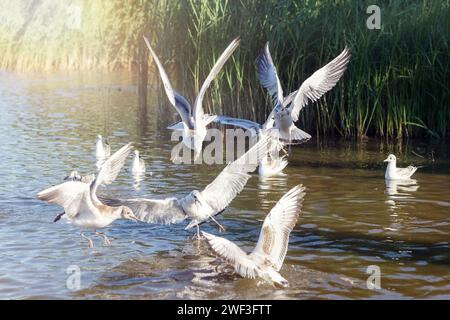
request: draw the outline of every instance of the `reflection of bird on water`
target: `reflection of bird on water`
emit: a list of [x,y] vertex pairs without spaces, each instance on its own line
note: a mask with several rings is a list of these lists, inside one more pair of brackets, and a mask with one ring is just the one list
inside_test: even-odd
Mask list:
[[270,209],[274,201],[271,198],[271,194],[273,194],[273,190],[286,190],[288,185],[288,176],[284,174],[277,175],[268,177],[262,176],[259,177],[258,186],[258,193],[257,195],[260,206],[261,209],[266,210]]
[[[420,186],[417,184],[417,180],[413,179],[408,179],[406,180],[385,180],[386,190],[387,194],[391,196],[395,196],[408,195],[409,192],[416,192]],[[407,192],[405,193],[399,193],[401,192]]]
[[281,276],[279,272],[283,264],[287,252],[290,232],[291,232],[297,221],[304,195],[305,188],[300,185],[293,188],[284,195],[277,203],[266,217],[263,224],[257,244],[252,252],[248,254],[235,244],[227,239],[210,234],[203,231],[202,234],[204,235],[214,251],[221,257],[229,263],[233,264],[236,272],[240,275],[247,278],[253,278],[260,277],[270,282],[284,287],[288,287],[288,281]]

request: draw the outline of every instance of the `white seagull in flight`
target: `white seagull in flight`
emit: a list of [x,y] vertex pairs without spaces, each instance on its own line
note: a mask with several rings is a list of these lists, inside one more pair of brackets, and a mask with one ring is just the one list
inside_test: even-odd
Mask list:
[[211,247],[214,252],[225,260],[233,265],[236,272],[243,277],[252,278],[260,277],[274,284],[284,287],[288,287],[288,281],[281,276],[279,272],[283,264],[287,252],[289,240],[289,236],[296,223],[301,207],[305,193],[305,189],[302,185],[298,185],[286,193],[277,203],[266,217],[263,224],[256,247],[249,255],[231,241],[202,231],[202,235],[206,238]]
[[294,122],[298,120],[300,111],[311,101],[314,102],[321,98],[324,94],[333,88],[342,76],[347,68],[351,56],[350,51],[347,47],[336,58],[320,69],[302,83],[299,89],[285,97],[283,95],[283,90],[274,64],[269,49],[269,43],[267,43],[258,60],[258,72],[261,84],[268,92],[272,98],[274,104],[274,108],[268,118],[269,123],[265,127],[270,127],[274,126],[279,137],[287,142],[309,140],[311,136],[295,126]]
[[147,46],[150,51],[157,66],[168,98],[170,102],[177,110],[181,117],[182,121],[168,127],[173,130],[182,130],[183,143],[189,148],[194,150],[196,159],[200,155],[202,148],[202,144],[207,132],[206,126],[212,122],[216,116],[205,114],[202,107],[203,98],[212,81],[220,71],[225,63],[239,45],[240,39],[238,38],[234,39],[221,55],[211,70],[203,84],[198,94],[192,107],[185,97],[174,91],[167,75],[162,65],[146,37],[144,37]]
[[229,163],[215,179],[201,191],[195,190],[183,197],[171,197],[163,199],[148,199],[144,198],[128,199],[123,200],[119,199],[110,199],[102,198],[102,201],[111,205],[124,205],[132,209],[140,221],[151,223],[158,223],[165,224],[178,223],[188,218],[192,219],[185,229],[189,229],[193,227],[197,227],[197,237],[200,238],[200,234],[199,225],[211,219],[218,225],[220,230],[225,230],[223,226],[216,221],[215,216],[223,212],[232,200],[242,191],[250,177],[249,173],[254,171],[258,165],[258,162],[265,156],[267,152],[269,138],[268,137],[259,141],[244,154],[233,162]]
[[257,60],[258,73],[261,85],[266,89],[272,98],[274,107],[263,125],[250,120],[233,118],[226,116],[217,116],[216,122],[229,125],[237,126],[249,130],[255,134],[261,131],[264,133],[269,132],[289,143],[293,141],[305,141],[311,138],[309,134],[301,130],[295,126],[294,122],[298,120],[300,111],[311,101],[313,102],[319,99],[321,96],[334,87],[345,71],[350,60],[350,50],[346,47],[339,56],[317,71],[314,74],[304,81],[298,90],[291,93],[286,97],[283,96],[283,90],[274,64],[269,49],[268,42]]

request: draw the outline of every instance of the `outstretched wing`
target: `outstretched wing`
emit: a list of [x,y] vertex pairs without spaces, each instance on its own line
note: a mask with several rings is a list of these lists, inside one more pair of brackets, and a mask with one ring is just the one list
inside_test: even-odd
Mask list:
[[339,56],[317,71],[311,76],[303,82],[296,95],[290,108],[293,121],[297,121],[299,116],[299,112],[308,104],[309,100],[313,102],[319,99],[324,94],[333,88],[342,76],[346,69],[351,57],[350,51],[346,46]]
[[97,198],[96,193],[98,186],[102,184],[111,184],[115,180],[124,164],[127,158],[133,147],[131,143],[128,143],[116,152],[103,163],[99,171],[97,178],[92,182],[91,187],[91,195],[94,203],[100,204],[100,202]]
[[64,208],[65,212],[69,218],[73,218],[78,212],[80,208],[82,202],[86,194],[88,195],[90,188],[89,184],[78,181],[69,181],[49,188],[42,191],[37,194],[38,199],[45,201],[49,203],[58,205]]
[[257,275],[257,266],[253,260],[249,258],[249,256],[234,243],[226,239],[221,237],[215,236],[206,232],[202,231],[202,235],[206,238],[213,251],[218,255],[229,263],[233,264],[236,272],[243,277],[251,278],[255,278]]
[[201,193],[202,197],[215,212],[219,212],[225,209],[228,205],[242,190],[250,177],[249,173],[254,171],[262,159],[268,152],[268,147],[269,137],[266,136],[261,139],[251,148],[244,154],[236,160],[227,165],[222,171]]
[[[256,262],[263,263],[268,260],[278,272],[281,268],[287,251],[290,233],[295,225],[300,211],[305,189],[302,185],[298,185],[290,190],[280,199],[267,216],[264,221],[256,247],[250,255]],[[259,261],[262,257],[263,261]]]
[[278,77],[276,68],[273,62],[269,49],[269,43],[267,42],[264,49],[260,55],[257,60],[257,64],[259,79],[261,84],[269,93],[271,97],[275,107],[283,101],[283,91]]
[[253,121],[245,119],[241,119],[225,116],[216,116],[215,122],[218,122],[225,125],[230,125],[242,128],[248,130],[252,130],[252,129],[258,132],[261,128],[260,124],[257,123]]
[[240,41],[240,37],[234,39],[221,55],[211,70],[209,74],[203,84],[198,94],[194,104],[192,116],[193,114],[195,121],[202,119],[203,113],[202,102],[205,94],[212,81],[217,75],[219,73],[223,66],[239,45]]
[[172,87],[168,77],[159,59],[156,54],[153,50],[147,38],[144,35],[144,39],[147,46],[151,53],[159,71],[165,90],[167,96],[170,102],[175,108],[180,115],[183,122],[187,125],[190,130],[194,128],[190,115],[191,111],[191,107],[189,103],[183,96],[178,93],[174,91]]
[[172,224],[181,222],[187,217],[177,198],[173,197],[164,199],[149,199],[141,198],[121,200],[122,199],[111,199],[100,197],[100,200],[104,203],[111,206],[118,206],[123,205],[129,207],[140,221],[158,224]]

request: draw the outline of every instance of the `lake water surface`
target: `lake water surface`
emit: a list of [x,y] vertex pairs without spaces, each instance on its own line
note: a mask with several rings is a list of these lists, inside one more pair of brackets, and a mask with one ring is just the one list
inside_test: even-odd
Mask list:
[[[385,145],[373,142],[360,143],[311,141],[293,149],[284,176],[263,180],[256,175],[251,178],[242,193],[233,201],[219,221],[228,229],[222,235],[250,251],[256,242],[263,219],[279,198],[293,186],[302,183],[307,187],[302,213],[291,235],[288,253],[281,274],[291,283],[288,289],[277,289],[262,281],[239,278],[216,258],[205,243],[192,240],[192,232],[184,230],[185,224],[168,226],[152,225],[119,220],[104,230],[112,239],[112,246],[105,248],[99,238],[94,238],[96,247],[88,249],[77,228],[62,222],[51,222],[62,209],[36,200],[36,192],[60,182],[72,170],[76,169],[84,174],[96,172],[94,151],[96,134],[108,136],[113,151],[130,141],[139,149],[147,164],[145,180],[136,183],[126,166],[115,183],[100,191],[105,195],[121,197],[183,195],[194,189],[201,189],[213,180],[225,165],[176,165],[170,162],[172,143],[165,123],[158,120],[158,108],[171,108],[165,100],[159,105],[156,99],[150,99],[147,118],[142,117],[137,104],[135,79],[127,74],[63,75],[21,75],[0,72],[0,298],[29,299],[45,298],[202,299],[255,298],[259,299],[350,298],[450,298],[450,172],[449,147],[426,142],[413,142],[403,145]],[[415,181],[408,184],[385,184],[383,159],[391,152],[396,153],[402,166],[412,163],[425,166],[415,174]],[[381,273],[381,290],[369,290],[366,284],[368,266],[377,266]],[[66,285],[71,268],[81,269],[81,287],[73,290]],[[204,231],[219,234],[214,224],[205,224]]]

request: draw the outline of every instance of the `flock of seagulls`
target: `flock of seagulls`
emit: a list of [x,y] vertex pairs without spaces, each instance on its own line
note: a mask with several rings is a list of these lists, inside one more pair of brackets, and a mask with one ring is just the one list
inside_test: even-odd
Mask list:
[[[201,190],[194,190],[182,197],[114,199],[97,195],[98,186],[111,184],[115,180],[133,149],[132,143],[128,143],[111,155],[111,148],[101,135],[97,136],[96,147],[97,173],[84,176],[74,170],[59,184],[37,193],[38,199],[60,206],[65,210],[54,218],[54,222],[64,219],[81,229],[80,236],[88,242],[89,248],[94,246],[92,239],[86,236],[84,230],[89,229],[102,238],[105,245],[112,244],[106,234],[96,231],[120,219],[159,224],[175,224],[188,220],[185,230],[196,228],[195,238],[205,238],[213,251],[224,260],[234,266],[236,273],[244,277],[253,278],[259,277],[284,288],[289,283],[279,273],[288,249],[289,237],[297,221],[305,194],[305,188],[301,185],[294,187],[283,196],[265,218],[257,243],[253,251],[248,254],[227,239],[200,230],[201,224],[211,221],[217,225],[220,231],[225,231],[225,227],[218,222],[216,217],[223,212],[244,188],[252,173],[258,168],[259,176],[279,175],[288,164],[287,157],[290,153],[284,147],[308,141],[312,136],[295,126],[301,110],[311,102],[316,101],[335,86],[347,68],[351,55],[347,47],[333,60],[318,70],[301,84],[299,89],[285,96],[267,43],[257,59],[257,69],[261,85],[266,89],[272,100],[273,109],[264,124],[245,119],[239,119],[224,115],[210,115],[203,112],[202,103],[206,90],[239,45],[241,39],[235,38],[220,56],[204,82],[193,105],[173,89],[164,68],[148,40],[143,37],[157,67],[168,99],[180,115],[181,121],[172,125],[168,129],[182,131],[183,144],[194,151],[195,159],[201,154],[208,125],[214,122],[243,128],[250,131],[257,141],[246,153],[227,165],[213,181]],[[402,169],[396,167],[395,155],[388,155],[385,179],[408,179],[418,169],[412,166]],[[130,171],[134,175],[144,175],[146,170],[145,162],[135,149]]]

